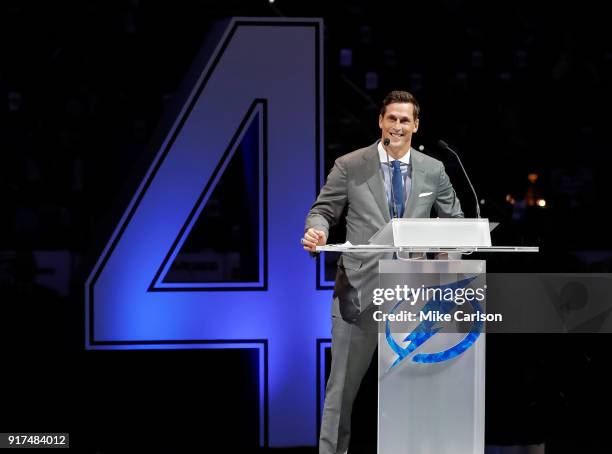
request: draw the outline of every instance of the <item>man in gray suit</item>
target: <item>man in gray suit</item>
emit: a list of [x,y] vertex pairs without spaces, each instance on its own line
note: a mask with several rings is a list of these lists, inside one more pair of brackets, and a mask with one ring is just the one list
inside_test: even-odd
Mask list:
[[[372,145],[352,152],[337,159],[316,201],[307,216],[304,236],[301,241],[305,250],[313,253],[317,245],[326,245],[330,227],[340,222],[343,211],[347,209],[346,220],[347,240],[354,244],[363,244],[393,217],[427,218],[433,207],[439,217],[464,217],[459,201],[441,162],[411,148],[411,137],[419,128],[419,105],[413,95],[404,91],[393,91],[384,99],[379,118],[381,139]],[[339,259],[334,289],[332,309],[332,362],[330,375],[327,385],[319,447],[320,454],[342,454],[347,452],[350,438],[350,422],[353,403],[362,379],[370,364],[377,344],[377,329],[372,317],[372,291],[378,284],[378,261],[384,257],[379,254],[345,253]]]

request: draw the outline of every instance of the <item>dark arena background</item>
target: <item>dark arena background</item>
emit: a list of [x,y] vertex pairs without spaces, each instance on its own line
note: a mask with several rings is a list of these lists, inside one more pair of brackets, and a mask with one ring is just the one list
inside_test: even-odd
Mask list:
[[[468,218],[475,216],[473,196],[455,158],[436,144],[442,138],[459,152],[479,195],[483,216],[500,223],[492,238],[498,244],[540,246],[539,254],[500,254],[486,257],[488,272],[611,273],[612,240],[609,216],[610,196],[612,101],[612,31],[604,3],[444,1],[423,2],[241,1],[159,2],[132,1],[4,2],[0,10],[0,200],[0,326],[1,344],[0,433],[50,432],[70,434],[70,448],[77,452],[251,452],[314,453],[330,356],[329,309],[337,256],[308,257],[299,244],[306,215],[336,158],[379,139],[378,114],[382,98],[394,88],[414,92],[421,105],[421,126],[412,143],[444,163]],[[545,446],[546,453],[612,453],[609,425],[612,338],[606,334],[489,335],[486,341],[486,452],[499,453],[505,447]],[[376,453],[376,363],[372,363],[354,408],[350,453]],[[328,242],[344,242],[343,226],[338,226]],[[256,34],[263,27],[275,28],[281,37]]]

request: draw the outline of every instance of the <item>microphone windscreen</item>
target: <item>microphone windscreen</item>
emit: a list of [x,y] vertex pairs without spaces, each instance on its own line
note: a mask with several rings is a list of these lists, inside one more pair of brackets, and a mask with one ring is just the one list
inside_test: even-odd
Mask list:
[[388,146],[390,142],[391,141],[387,138],[386,137],[383,141],[383,145],[386,146]]
[[448,144],[444,141],[443,140],[439,140],[438,143],[439,146],[443,148],[448,149],[450,148]]

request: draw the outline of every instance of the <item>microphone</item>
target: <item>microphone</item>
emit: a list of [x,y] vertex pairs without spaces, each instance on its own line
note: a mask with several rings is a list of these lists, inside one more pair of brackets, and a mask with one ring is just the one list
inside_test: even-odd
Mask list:
[[479,202],[476,192],[473,186],[466,170],[465,169],[459,156],[444,140],[438,140],[438,146],[451,152],[457,159],[469,184],[472,191],[474,195],[476,202],[476,210],[477,218],[481,218]]
[[[395,205],[395,199],[394,194],[392,177],[390,167],[391,169],[388,151],[385,149],[386,155],[387,156],[388,172],[391,191],[392,205],[392,217],[394,218],[398,218],[397,213],[397,208]],[[389,146],[390,140],[391,139],[386,138],[383,141],[384,148],[385,147]]]

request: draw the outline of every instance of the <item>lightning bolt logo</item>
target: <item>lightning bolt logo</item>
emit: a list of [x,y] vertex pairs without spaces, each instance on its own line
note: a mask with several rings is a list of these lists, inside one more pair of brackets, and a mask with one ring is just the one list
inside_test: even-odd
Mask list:
[[[387,372],[391,370],[414,352],[442,329],[438,321],[423,321],[409,334],[402,340],[409,343],[405,348],[398,344],[391,334],[390,322],[387,318],[385,330],[386,338],[389,346],[396,353],[397,357]],[[433,363],[447,361],[460,355],[471,347],[476,341],[484,329],[484,322],[477,321],[463,339],[457,344],[450,348],[443,351],[432,353],[423,353],[414,355],[412,361],[418,363]],[[421,312],[436,311],[445,314],[450,312],[457,306],[453,300],[447,300],[434,298],[427,301]],[[441,289],[443,294],[444,289],[452,289],[454,294],[455,289],[464,288],[477,277],[473,276],[450,284],[428,287],[432,289]],[[470,299],[470,303],[475,312],[483,312],[482,307],[476,299]],[[390,313],[394,313],[403,304],[409,300],[401,300],[391,309]]]

